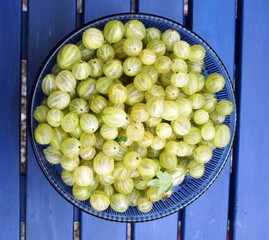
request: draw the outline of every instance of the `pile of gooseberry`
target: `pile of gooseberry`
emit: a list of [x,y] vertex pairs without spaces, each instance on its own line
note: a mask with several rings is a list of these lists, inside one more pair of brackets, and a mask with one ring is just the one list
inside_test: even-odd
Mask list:
[[221,91],[225,85],[225,78],[219,72],[206,75],[204,71],[206,50],[202,45],[191,45],[182,39],[178,31],[169,29],[162,32],[155,27],[147,28],[141,21],[134,19],[124,23],[119,20],[112,20],[106,23],[103,29],[89,28],[84,31],[79,42],[62,46],[57,55],[57,61],[50,73],[42,79],[42,90],[45,96],[42,104],[35,109],[34,118],[38,123],[34,133],[36,142],[44,146],[44,155],[50,164],[60,164],[62,170],[61,177],[64,183],[72,188],[73,196],[80,201],[89,201],[94,210],[103,211],[109,207],[118,212],[125,212],[129,206],[137,206],[141,212],[150,212],[154,202],[166,199],[173,193],[173,188],[182,183],[187,175],[193,178],[199,178],[203,175],[206,163],[210,161],[215,148],[223,148],[230,143],[230,129],[224,122],[226,117],[232,113],[234,106],[228,99],[218,100],[215,94]]

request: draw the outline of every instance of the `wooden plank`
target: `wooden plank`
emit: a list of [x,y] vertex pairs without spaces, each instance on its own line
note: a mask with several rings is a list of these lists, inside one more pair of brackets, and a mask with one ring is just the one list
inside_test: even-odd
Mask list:
[[182,221],[182,239],[191,240],[197,240],[204,239],[209,240],[218,239],[222,240],[226,239],[227,234],[228,218],[228,191],[229,191],[228,187],[227,178],[229,177],[230,167],[228,162],[222,172],[210,188],[198,199],[190,205],[185,208],[184,211]]
[[113,14],[123,13],[130,12],[131,8],[131,0],[110,0],[109,2],[105,0],[98,0],[98,4],[96,4],[96,1],[92,0],[85,0],[84,3],[84,23],[91,21],[98,18]]
[[[174,240],[178,238],[178,225],[179,217],[177,212],[171,215],[162,219],[157,220],[149,222],[133,224],[132,233],[134,240],[146,239],[144,240],[162,240],[169,239]],[[184,11],[183,0],[180,5],[179,1],[170,0],[164,1],[159,0],[155,1],[139,0],[139,12],[148,13],[158,15],[169,18],[176,21],[180,23],[184,23]]]
[[[26,228],[26,239],[38,239],[42,240],[53,239],[73,239],[73,207],[62,197],[56,191],[49,183],[41,171],[37,163],[30,145],[29,135],[28,138],[27,171],[27,205]],[[29,12],[28,61],[28,92],[29,94],[36,75],[46,56],[63,37],[75,28],[76,20],[76,0],[68,1],[62,0],[56,1],[52,0],[42,1],[34,0],[29,2]]]
[[165,0],[167,1],[159,0],[150,1],[146,0],[139,0],[138,9],[139,12],[144,13],[148,13],[157,15],[165,17],[181,23],[183,23],[184,15],[184,1],[172,0]]
[[132,239],[137,240],[167,240],[165,239],[173,240],[177,240],[178,238],[178,216],[179,216],[178,212],[175,213],[169,216],[156,220],[148,222],[139,223],[133,224],[132,235]]
[[[228,218],[229,198],[230,170],[230,160],[229,158],[224,169],[218,178],[208,190],[197,200],[185,209],[182,227],[183,227],[183,239],[193,240],[196,239],[209,239],[226,239],[227,233]],[[209,0],[205,1],[193,0],[192,19],[192,30],[202,37],[216,52],[222,60],[226,67],[230,75],[233,80],[234,58],[235,30],[236,0],[219,1]]]
[[95,217],[87,215],[84,213],[82,214],[81,225],[81,231],[80,235],[82,240],[90,239],[95,240],[123,240],[127,239],[127,224],[125,223],[121,223],[108,221]]
[[[127,238],[127,225],[124,223],[120,223],[102,220],[92,216],[83,212],[81,214],[81,240],[91,239],[102,240],[108,239],[115,240],[123,240]],[[131,6],[131,1],[121,0],[115,0],[109,1],[109,8],[107,0],[99,0],[97,5],[93,0],[85,0],[84,5],[84,10],[83,8],[84,16],[83,20],[85,24],[86,23],[100,17],[113,14],[125,12],[130,12]]]
[[0,64],[1,87],[0,90],[0,103],[1,107],[0,112],[1,120],[0,136],[0,157],[1,167],[0,182],[1,186],[0,191],[0,212],[1,216],[0,221],[0,239],[19,239],[20,235],[20,150],[20,92],[21,62],[20,55],[21,51],[20,46],[21,22],[21,1],[17,0],[15,1],[5,1],[1,3],[0,12]]
[[209,0],[205,1],[193,0],[192,21],[192,30],[205,40],[214,50],[218,55],[226,67],[231,78],[233,80],[234,65],[234,61],[235,29],[236,7],[236,0],[219,1]]
[[238,147],[236,153],[236,173],[234,204],[234,208],[233,239],[237,240],[244,239],[269,239],[269,228],[266,226],[269,221],[269,193],[268,188],[269,184],[268,171],[268,145],[269,123],[267,120],[269,118],[268,105],[269,101],[268,92],[268,78],[263,74],[267,72],[269,64],[268,54],[269,50],[268,40],[269,36],[268,24],[269,20],[269,1],[258,0],[256,1],[240,1],[238,12],[240,17],[242,30],[238,47],[242,46],[241,62],[241,69],[239,77],[240,85],[239,118]]

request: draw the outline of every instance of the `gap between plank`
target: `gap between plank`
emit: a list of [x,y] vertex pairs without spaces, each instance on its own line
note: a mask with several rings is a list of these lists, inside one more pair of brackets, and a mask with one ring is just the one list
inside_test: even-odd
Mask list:
[[138,8],[139,2],[138,0],[130,0],[131,2],[131,6],[130,11],[133,13],[137,13],[138,12]]
[[78,28],[82,26],[83,24],[83,0],[76,0],[76,27]]
[[82,13],[82,12],[83,6],[82,8],[83,3],[82,0],[77,0],[77,13]]
[[179,218],[178,225],[178,240],[181,240],[181,221]]
[[127,240],[132,240],[132,224],[131,223],[127,223]]
[[28,0],[23,0],[22,3],[22,11],[27,12],[28,10]]
[[[242,45],[242,36],[243,4],[243,0],[236,0],[236,19],[235,40],[234,73],[234,89],[236,98],[237,114],[238,117],[240,114],[239,104],[240,94],[241,96],[240,90],[241,68],[241,61],[242,53],[241,49]],[[227,239],[233,239],[234,223],[234,217],[236,209],[235,210],[236,202],[236,184],[237,184],[236,180],[237,170],[237,154],[239,146],[239,133],[240,129],[239,120],[237,116],[237,129],[235,133],[233,151],[231,152],[232,158],[232,164],[231,168],[232,168],[230,176],[229,197],[228,227]]]
[[80,226],[81,218],[81,212],[77,207],[73,207],[73,221],[74,223],[73,228],[74,234],[73,232],[74,236],[74,240],[80,240],[81,224]]
[[[21,110],[20,125],[20,175],[21,173],[20,180],[20,240],[26,240],[26,225],[25,221],[26,217],[26,180],[25,176],[26,172],[26,120],[27,113],[26,115],[27,95],[26,87],[27,71],[27,60],[22,58],[21,63],[21,95],[20,112]],[[25,25],[26,17],[22,17],[22,29],[21,27],[22,34],[22,38],[25,38],[21,42],[26,45],[26,30]],[[22,14],[27,14],[28,10],[28,0],[23,0],[21,4]],[[22,51],[21,56],[26,55],[25,46],[21,46]]]
[[80,240],[80,222],[74,222],[74,240]]
[[22,59],[21,62],[21,107],[21,127],[20,125],[21,131],[21,170],[20,168],[21,174],[25,174],[26,172],[26,123],[27,113],[26,115],[27,99],[26,83],[27,73],[27,61],[24,59]]
[[190,0],[184,0],[184,16],[187,17],[188,15],[188,1]]
[[22,16],[21,22],[22,20],[21,29],[21,85],[20,83],[21,89],[21,100],[20,107],[21,111],[20,124],[20,173],[25,175],[26,171],[26,143],[27,145],[26,137],[26,133],[27,111],[26,113],[27,105],[27,88],[26,84],[27,80],[27,62],[26,58],[27,54],[27,32],[28,4],[28,0],[23,0],[24,1],[21,2]]
[[192,30],[192,12],[193,0],[184,0],[184,24],[187,29]]
[[25,222],[21,222],[20,225],[21,231],[20,240],[25,240],[26,239],[25,236]]
[[26,179],[25,175],[22,175],[21,173],[20,180],[20,238],[21,240],[25,240],[26,230],[25,232],[26,226]]

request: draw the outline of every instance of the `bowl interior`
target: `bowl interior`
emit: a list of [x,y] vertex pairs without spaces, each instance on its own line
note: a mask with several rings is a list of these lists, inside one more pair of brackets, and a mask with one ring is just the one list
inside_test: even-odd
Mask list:
[[214,181],[224,166],[227,160],[234,136],[236,117],[235,109],[232,114],[226,118],[224,123],[230,127],[231,131],[231,142],[224,148],[214,150],[212,159],[205,165],[205,173],[201,178],[197,179],[186,177],[183,183],[176,187],[171,197],[164,201],[155,202],[153,208],[149,213],[142,213],[135,207],[130,207],[126,212],[122,213],[115,212],[110,208],[102,212],[97,212],[90,206],[89,201],[78,201],[72,195],[72,188],[66,185],[61,178],[61,174],[62,168],[58,165],[51,165],[45,158],[43,151],[45,147],[38,144],[34,141],[33,134],[37,124],[33,117],[33,113],[36,107],[41,104],[45,96],[42,91],[41,86],[42,80],[46,74],[50,73],[52,68],[56,62],[56,57],[59,50],[62,46],[68,43],[76,43],[81,40],[82,34],[87,28],[92,27],[103,29],[105,24],[109,21],[115,19],[121,20],[124,23],[132,19],[137,19],[143,22],[146,27],[155,27],[162,31],[169,29],[176,29],[180,34],[182,39],[186,41],[190,44],[200,44],[206,49],[205,66],[204,73],[206,77],[208,74],[217,72],[223,75],[226,81],[224,89],[216,94],[218,100],[228,99],[235,104],[235,100],[232,85],[228,74],[224,66],[219,58],[209,45],[196,34],[186,29],[181,25],[173,21],[156,16],[140,14],[123,14],[119,15],[115,15],[103,18],[87,24],[82,28],[72,33],[64,39],[49,56],[46,62],[42,67],[34,86],[30,112],[30,126],[32,145],[38,162],[45,175],[56,190],[65,198],[73,204],[84,211],[93,215],[106,219],[115,221],[128,222],[148,221],[166,216],[186,206],[192,202],[205,192]]

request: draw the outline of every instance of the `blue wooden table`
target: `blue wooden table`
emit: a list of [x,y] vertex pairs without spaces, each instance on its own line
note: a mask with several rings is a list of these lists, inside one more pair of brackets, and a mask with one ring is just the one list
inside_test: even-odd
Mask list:
[[[226,239],[247,240],[269,240],[269,121],[269,97],[268,93],[269,83],[268,71],[269,63],[269,27],[269,0],[189,0],[188,13],[184,15],[184,0],[139,0],[135,1],[125,0],[83,0],[82,13],[77,11],[76,0],[28,0],[28,10],[23,12],[21,0],[0,1],[0,164],[0,240],[13,240],[20,239],[21,230],[25,228],[26,240],[65,240],[74,239],[74,226],[79,224],[80,240],[125,240],[129,231],[133,240],[174,240],[178,239],[193,240],[222,240]],[[20,143],[21,111],[21,72],[22,60],[27,61],[27,89],[29,93],[40,65],[53,46],[67,34],[84,23],[106,15],[131,11],[157,14],[174,20],[185,25],[197,33],[211,45],[223,61],[234,82],[238,109],[238,125],[233,151],[223,171],[209,190],[193,203],[179,212],[159,220],[143,223],[128,224],[105,221],[81,212],[66,201],[51,187],[37,164],[28,137],[27,141],[26,171],[22,173],[20,166],[21,147]]]

